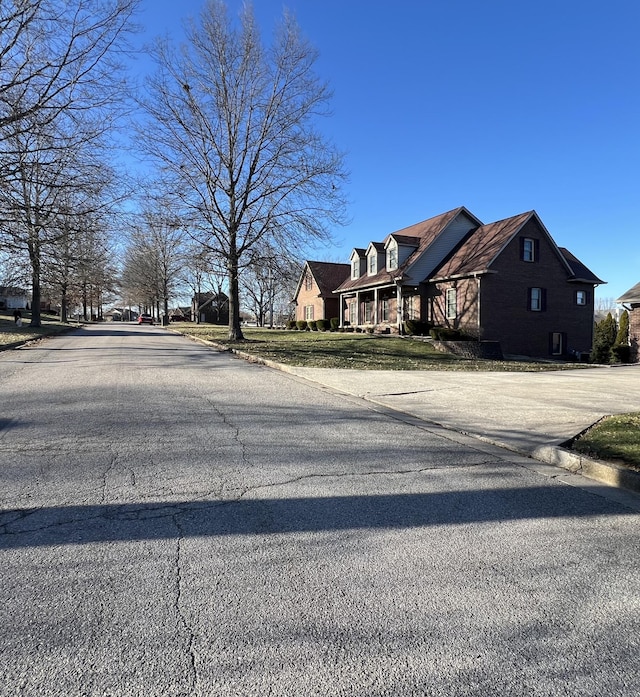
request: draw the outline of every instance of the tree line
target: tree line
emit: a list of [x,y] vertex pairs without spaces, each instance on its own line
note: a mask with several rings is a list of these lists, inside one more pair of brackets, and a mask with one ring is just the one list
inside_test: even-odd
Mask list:
[[[32,293],[32,325],[39,326],[42,288],[55,295],[65,321],[69,304],[82,306],[85,316],[116,295],[168,315],[170,301],[185,286],[196,292],[203,284],[224,290],[229,300],[229,337],[241,340],[241,296],[250,302],[261,322],[273,321],[277,297],[283,297],[309,244],[330,242],[332,228],[345,220],[343,155],[319,131],[320,118],[329,114],[330,90],[315,72],[316,54],[291,16],[285,13],[269,42],[263,39],[250,6],[236,19],[220,0],[206,1],[199,18],[187,24],[184,43],[178,47],[166,39],[158,40],[149,52],[155,68],[140,89],[130,89],[129,63],[139,0],[11,0],[0,5],[0,258],[5,282],[28,275]],[[138,148],[154,173],[133,179],[114,156],[124,128],[135,137],[126,145]]]

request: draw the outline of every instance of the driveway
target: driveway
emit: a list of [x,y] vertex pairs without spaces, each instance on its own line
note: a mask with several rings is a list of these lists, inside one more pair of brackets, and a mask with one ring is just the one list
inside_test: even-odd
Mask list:
[[640,411],[640,365],[621,366],[532,373],[416,371],[368,371],[303,368],[284,368],[289,372],[320,384],[461,432],[477,435],[514,451],[529,455],[542,446],[560,444],[575,436],[606,415]]

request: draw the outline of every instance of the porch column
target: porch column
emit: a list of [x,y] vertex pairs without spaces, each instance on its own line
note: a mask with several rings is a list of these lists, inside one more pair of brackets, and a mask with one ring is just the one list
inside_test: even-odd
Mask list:
[[403,314],[402,291],[402,287],[398,284],[396,287],[397,317],[398,331],[399,334],[403,334]]
[[374,326],[378,324],[379,310],[378,306],[379,304],[379,290],[376,286],[374,289],[374,305],[373,322]]

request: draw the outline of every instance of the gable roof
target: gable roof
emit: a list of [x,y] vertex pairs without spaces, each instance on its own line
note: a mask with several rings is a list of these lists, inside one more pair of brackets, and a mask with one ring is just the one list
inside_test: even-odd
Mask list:
[[364,275],[356,279],[347,278],[334,292],[342,292],[384,284],[394,283],[395,279],[402,276],[413,263],[420,258],[429,247],[444,230],[460,213],[464,213],[479,224],[479,220],[463,207],[459,207],[455,209],[394,232],[386,236],[382,243],[386,247],[391,236],[398,241],[402,240],[401,244],[409,244],[415,248],[405,261],[396,269],[390,272],[384,268],[373,276]]
[[532,216],[532,212],[527,212],[516,216],[478,227],[471,231],[462,242],[434,272],[430,280],[463,276],[486,272],[491,264],[517,232]]
[[624,293],[616,302],[620,303],[627,302],[636,303],[640,303],[640,282]]
[[558,247],[535,211],[529,211],[496,222],[481,226],[470,232],[462,242],[433,274],[430,280],[434,281],[449,278],[482,274],[489,272],[492,263],[523,227],[527,223],[533,219],[547,236],[549,241],[558,254],[560,260],[567,272],[567,280],[584,282],[595,285],[606,283],[594,274],[567,249]]
[[333,289],[340,285],[345,279],[349,277],[351,268],[349,264],[317,261],[307,261],[300,277],[294,298],[297,297],[307,269],[308,269],[318,286],[320,296],[325,297],[332,297],[332,293]]

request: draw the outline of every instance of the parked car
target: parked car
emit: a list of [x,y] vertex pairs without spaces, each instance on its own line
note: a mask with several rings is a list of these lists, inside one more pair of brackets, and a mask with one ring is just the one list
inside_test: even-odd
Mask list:
[[143,313],[138,316],[138,321],[137,319],[138,324],[148,324],[153,325],[154,323],[153,317],[149,314],[147,314]]

